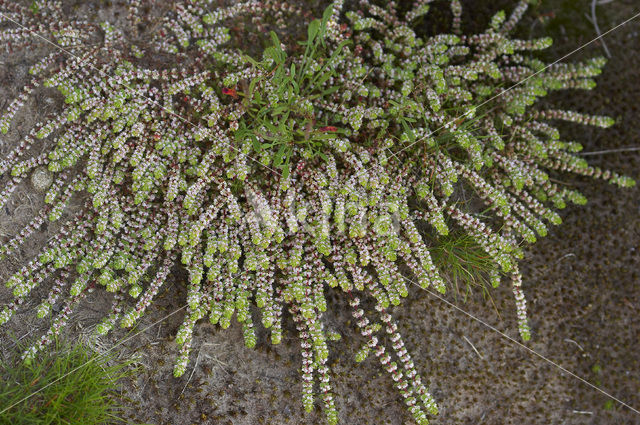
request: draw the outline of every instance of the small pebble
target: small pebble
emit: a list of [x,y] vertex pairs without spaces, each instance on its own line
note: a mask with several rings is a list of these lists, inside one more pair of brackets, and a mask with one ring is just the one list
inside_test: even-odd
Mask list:
[[52,184],[53,178],[51,172],[44,167],[38,167],[33,171],[31,178],[31,182],[33,186],[36,191],[41,192],[45,191]]

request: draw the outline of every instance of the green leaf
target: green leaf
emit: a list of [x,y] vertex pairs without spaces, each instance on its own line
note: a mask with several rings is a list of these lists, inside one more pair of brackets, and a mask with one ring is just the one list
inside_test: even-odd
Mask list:
[[324,35],[326,31],[328,21],[330,18],[333,12],[333,3],[332,3],[324,10],[323,15],[320,31],[320,35],[322,44],[324,45]]
[[287,149],[287,145],[283,144],[282,144],[274,157],[273,164],[275,167],[279,167],[283,162],[283,159],[285,155]]
[[273,133],[277,133],[278,131],[278,130],[272,123],[267,120],[263,122],[263,124],[269,131]]
[[308,35],[307,46],[310,46],[313,42],[318,34],[320,30],[321,23],[318,20],[314,20],[309,24],[308,29]]
[[278,62],[278,57],[276,49],[273,47],[266,47],[264,51],[264,55],[266,58],[270,58],[274,60],[277,64]]
[[291,81],[291,80],[288,76],[287,78],[280,82],[279,87],[276,93],[277,93],[278,96],[282,96],[283,95],[285,91],[289,89],[289,84]]
[[335,138],[335,133],[318,133],[314,135],[313,140],[315,141],[319,141],[330,140]]
[[400,121],[405,131],[405,132],[409,138],[410,142],[413,143],[415,142],[415,135],[407,123],[405,119],[403,119]]
[[280,44],[281,44],[277,35],[274,31],[270,31],[270,36],[274,45],[276,48],[277,49],[281,49]]
[[254,149],[258,153],[262,151],[263,147],[264,146],[260,143],[255,135],[251,135],[250,138],[252,142]]
[[298,83],[294,80],[291,81],[291,86],[295,94],[299,94],[300,93],[300,89]]
[[319,87],[323,86],[326,81],[333,76],[333,72],[326,72],[321,74],[320,71],[315,78],[319,78],[316,81],[315,79],[311,82],[310,86],[313,87]]
[[402,106],[400,104],[392,99],[388,99],[388,103],[394,106],[398,107]]
[[253,92],[255,89],[255,87],[257,84],[261,79],[262,78],[256,78],[252,79],[249,85],[248,92],[246,99],[247,102],[251,102],[253,98]]
[[279,106],[272,109],[271,114],[273,116],[277,116],[283,113],[289,109],[288,105],[281,105]]
[[333,70],[326,72],[325,71],[328,67],[336,58],[341,52],[344,47],[351,43],[350,39],[345,41],[341,42],[336,49],[329,58],[315,75],[311,81],[309,87],[320,86],[326,82],[333,74]]
[[280,120],[278,124],[278,132],[282,135],[287,134],[286,121],[286,119],[284,118]]
[[278,64],[284,63],[285,57],[286,59],[286,54],[282,48],[281,43],[277,35],[274,31],[271,31],[270,34],[272,41],[274,45],[274,51],[277,57],[275,58],[274,58]]
[[339,90],[341,88],[337,86],[334,86],[324,91],[319,94],[320,97],[324,97],[325,96],[333,93]]

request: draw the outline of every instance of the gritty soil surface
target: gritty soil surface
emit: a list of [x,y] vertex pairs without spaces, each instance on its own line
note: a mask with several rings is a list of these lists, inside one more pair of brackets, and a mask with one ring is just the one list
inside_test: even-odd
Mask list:
[[[528,347],[551,361],[545,361],[497,333],[497,329],[518,341],[514,299],[507,284],[490,293],[495,306],[476,292],[465,303],[451,291],[445,298],[486,323],[482,324],[416,287],[395,313],[417,367],[438,402],[441,411],[432,424],[640,424],[640,416],[550,363],[558,364],[633,407],[640,408],[640,279],[640,188],[624,190],[590,179],[558,176],[589,198],[587,207],[569,207],[561,213],[565,222],[528,250],[522,265],[533,335]],[[323,412],[304,413],[301,401],[299,340],[289,319],[281,345],[272,346],[265,331],[257,328],[258,343],[253,351],[243,345],[240,325],[235,324],[225,331],[206,323],[196,326],[191,362],[183,378],[172,377],[172,365],[178,350],[172,339],[182,320],[182,311],[151,327],[185,302],[184,272],[176,268],[171,282],[136,329],[145,331],[115,348],[121,358],[136,356],[143,367],[135,377],[123,384],[123,397],[128,406],[124,416],[132,423],[169,424],[323,424]],[[606,131],[572,125],[562,126],[563,139],[581,141],[587,153],[640,145],[640,17],[605,38],[612,55],[593,92],[556,92],[544,100],[555,107],[613,116],[619,123]],[[412,422],[389,376],[381,373],[374,356],[357,365],[353,356],[364,340],[351,329],[346,301],[336,293],[330,295],[326,324],[343,335],[342,342],[330,344],[334,386],[341,424],[399,424]],[[591,13],[590,0],[544,0],[519,26],[520,37],[552,36],[556,43],[543,57],[549,63],[596,37],[594,28],[584,15]],[[102,352],[128,335],[121,331],[96,340],[88,336],[98,320],[111,306],[110,296],[97,290],[73,317],[68,328],[70,337],[86,339]],[[42,196],[25,184],[0,214],[0,242],[17,232],[42,206]],[[0,106],[14,97],[28,81],[26,70],[45,50],[0,56]],[[35,300],[26,304],[0,333],[3,353],[12,348],[10,335],[27,342],[47,328],[34,317]],[[57,96],[44,94],[28,105],[17,130],[0,141],[0,155],[5,155],[9,148],[60,101]],[[620,152],[588,155],[590,163],[640,179],[640,152]],[[500,7],[510,11],[515,1],[474,1],[465,1],[466,30],[482,29]],[[640,6],[633,0],[618,0],[598,7],[598,22],[603,32],[639,12]],[[2,279],[34,255],[57,228],[46,225],[0,273]],[[115,15],[121,5],[95,1],[87,12],[102,18]],[[571,57],[570,61],[604,54],[601,43],[593,43]],[[9,294],[1,288],[0,301]]]

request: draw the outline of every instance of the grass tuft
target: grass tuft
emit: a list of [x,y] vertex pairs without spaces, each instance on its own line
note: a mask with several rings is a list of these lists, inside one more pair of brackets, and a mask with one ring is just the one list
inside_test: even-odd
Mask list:
[[456,298],[461,295],[464,302],[474,288],[479,288],[484,296],[491,299],[489,289],[492,285],[490,281],[490,273],[495,270],[495,266],[490,257],[472,237],[466,234],[458,232],[453,232],[448,235],[439,237],[436,244],[432,248],[432,256],[434,263],[441,271],[445,281],[454,291]]
[[114,362],[111,355],[99,355],[80,343],[59,343],[55,351],[40,354],[32,361],[21,361],[18,354],[0,365],[0,425],[78,424],[97,425],[120,423],[125,421],[117,415],[121,412],[116,390],[118,380],[132,373],[129,362]]

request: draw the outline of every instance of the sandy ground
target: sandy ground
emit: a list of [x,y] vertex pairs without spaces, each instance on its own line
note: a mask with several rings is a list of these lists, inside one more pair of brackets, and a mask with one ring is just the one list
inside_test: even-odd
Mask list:
[[[533,335],[528,347],[636,408],[640,408],[640,326],[637,319],[640,308],[639,262],[640,220],[640,189],[623,190],[586,179],[567,177],[563,180],[580,189],[590,200],[586,207],[569,207],[561,213],[565,223],[529,249],[522,265]],[[435,298],[416,289],[395,313],[418,369],[436,397],[441,412],[432,424],[640,424],[640,416]],[[225,331],[205,323],[196,328],[191,362],[183,378],[173,378],[171,373],[178,346],[171,340],[183,318],[179,313],[118,346],[119,357],[137,356],[144,369],[123,386],[123,396],[128,405],[125,415],[132,423],[175,424],[323,424],[323,413],[304,414],[300,398],[299,370],[301,359],[294,327],[288,322],[281,346],[271,346],[264,331],[258,328],[256,349],[250,350],[243,346],[240,327],[235,324]],[[594,91],[554,93],[547,101],[559,107],[616,117],[620,122],[608,131],[575,126],[563,126],[563,138],[583,142],[586,153],[640,145],[639,113],[640,87],[640,18],[605,38],[612,56]],[[344,336],[340,343],[331,343],[334,387],[342,424],[400,424],[412,423],[389,377],[381,373],[374,357],[358,365],[352,359],[363,339],[351,329],[345,301],[333,295],[326,323]],[[519,26],[522,36],[550,35],[557,41],[544,58],[550,62],[595,37],[595,31],[583,13],[590,13],[590,1],[545,1]],[[514,302],[508,285],[491,292],[496,309],[478,293],[464,304],[451,293],[445,298],[517,340]],[[26,69],[42,52],[34,51],[0,56],[0,104],[13,97],[28,80]],[[25,184],[0,215],[0,242],[16,231],[42,204],[42,197]],[[176,269],[171,282],[156,303],[158,308],[146,315],[137,329],[143,329],[182,305],[185,298],[184,273]],[[106,294],[97,291],[71,321],[70,336],[88,339],[94,325],[111,303]],[[46,325],[33,317],[35,302],[25,305],[9,326],[0,331],[3,349],[11,348],[10,334],[25,341],[42,331]],[[58,98],[43,93],[21,116],[18,132],[0,139],[0,156],[48,110],[54,110]],[[640,152],[590,154],[590,163],[615,170],[639,179]],[[618,0],[598,8],[598,21],[603,31],[640,11],[640,7],[631,0]],[[466,21],[482,27],[492,13],[514,1],[474,2],[465,12]],[[36,248],[56,231],[51,225],[26,245],[19,256],[2,265],[1,278],[37,252]],[[90,342],[103,351],[127,335],[121,332]],[[119,6],[100,3],[100,8],[85,12],[113,17]],[[571,59],[601,55],[603,47],[594,43]],[[0,300],[8,293],[1,287]]]

